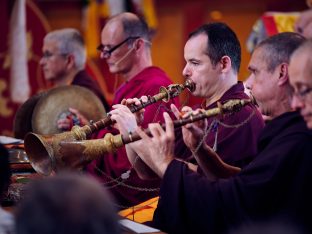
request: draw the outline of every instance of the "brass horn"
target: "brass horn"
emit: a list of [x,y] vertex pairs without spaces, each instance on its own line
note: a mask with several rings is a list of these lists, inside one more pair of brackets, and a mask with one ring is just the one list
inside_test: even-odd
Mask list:
[[[107,117],[106,117],[98,121],[82,127],[74,126],[70,131],[58,134],[52,135],[42,135],[31,133],[26,134],[24,141],[25,150],[33,168],[39,173],[45,175],[50,175],[54,168],[62,168],[64,159],[62,161],[63,156],[59,157],[58,150],[59,152],[59,142],[64,141],[76,141],[85,140],[89,138],[91,134],[98,130],[102,129],[112,124],[113,122],[108,113]],[[184,84],[172,84],[167,87],[161,87],[158,94],[148,97],[148,101],[136,106],[132,105],[130,108],[131,112],[135,112],[140,110],[147,106],[162,100],[162,101],[167,102],[171,99],[178,96],[184,89],[188,89],[192,93],[195,89],[195,84],[191,80],[187,79]]]
[[[74,134],[70,132],[66,132],[62,137],[56,136],[40,136],[32,133],[28,135],[25,140],[25,149],[26,151],[32,166],[39,173],[45,175],[50,175],[52,171],[58,171],[65,168],[79,168],[91,161],[108,152],[113,152],[124,145],[140,139],[140,137],[136,134],[129,135],[129,136],[106,134],[103,139],[89,140],[85,140],[77,141],[79,131]],[[174,127],[180,127],[186,124],[206,118],[222,114],[231,113],[239,111],[242,107],[251,102],[249,99],[232,99],[223,104],[220,104],[216,107],[194,116],[190,116],[189,118],[176,120],[174,122]]]

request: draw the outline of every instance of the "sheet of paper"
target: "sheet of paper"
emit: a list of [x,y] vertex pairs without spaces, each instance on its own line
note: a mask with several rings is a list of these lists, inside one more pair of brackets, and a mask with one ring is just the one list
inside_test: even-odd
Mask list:
[[128,219],[123,219],[119,221],[123,227],[124,226],[127,229],[134,232],[135,233],[151,233],[160,232],[160,230],[147,226],[146,225],[135,222]]

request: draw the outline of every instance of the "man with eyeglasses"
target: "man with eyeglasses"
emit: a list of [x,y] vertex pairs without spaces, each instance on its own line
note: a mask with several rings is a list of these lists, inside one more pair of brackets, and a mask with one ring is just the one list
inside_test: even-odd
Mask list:
[[[109,105],[104,96],[97,81],[91,78],[85,69],[86,59],[86,51],[83,39],[80,33],[76,29],[70,28],[63,28],[65,29],[55,30],[50,32],[44,37],[42,52],[43,50],[43,55],[40,61],[40,64],[44,74],[44,77],[47,81],[52,83],[53,87],[68,85],[76,85],[84,87],[90,90],[99,97],[106,111],[110,109]],[[58,128],[69,131],[72,124],[68,118],[58,120]],[[79,115],[78,111],[74,109],[70,109],[72,113]],[[87,120],[80,118],[85,123],[81,123],[82,125],[87,124]]]
[[311,57],[312,51],[312,41],[311,39],[307,41],[295,51],[291,58],[289,69],[290,76],[290,80],[291,84],[294,89],[294,92],[292,100],[292,107],[295,109],[300,110],[301,114],[304,119],[306,123],[308,128],[312,129],[312,61]]
[[[101,45],[98,46],[101,58],[105,60],[111,73],[121,76],[124,82],[120,87],[116,90],[113,105],[123,103],[123,99],[134,98],[139,98],[143,96],[152,96],[159,93],[159,88],[162,86],[166,87],[172,83],[164,71],[157,67],[153,66],[151,55],[151,36],[146,22],[134,14],[126,12],[114,16],[108,20],[101,32]],[[100,159],[94,161],[87,167],[87,171],[98,179],[105,185],[110,188],[111,192],[114,196],[119,209],[127,208],[147,200],[158,195],[159,185],[159,179],[145,180],[140,178],[129,161],[124,146],[115,153],[103,155]],[[173,98],[168,103],[158,102],[145,108],[144,116],[140,123],[142,127],[146,128],[149,122],[164,122],[162,113],[170,109],[170,104],[174,103],[179,107],[179,102],[178,98]],[[108,132],[119,133],[115,128],[102,130],[97,134],[96,138],[101,138]]]
[[[266,39],[258,45],[253,53],[248,67],[251,73],[247,83],[258,103],[261,111],[274,118],[265,127],[259,137],[256,157],[250,164],[243,168],[240,173],[227,179],[221,179],[214,181],[197,173],[191,171],[185,163],[175,159],[173,150],[174,146],[174,139],[173,124],[171,118],[166,114],[166,130],[162,129],[159,124],[150,124],[149,128],[152,136],[149,136],[138,127],[136,131],[142,139],[129,145],[151,169],[161,177],[162,181],[158,206],[154,214],[154,225],[167,233],[226,233],[240,226],[272,221],[277,221],[294,226],[304,233],[311,233],[312,226],[309,214],[312,208],[312,192],[311,188],[312,172],[311,168],[312,162],[312,131],[308,130],[299,112],[293,110],[290,101],[293,94],[293,90],[289,82],[288,67],[291,54],[306,40],[301,35],[294,33],[281,33]],[[295,96],[301,96],[307,93],[308,87],[300,94],[295,85]],[[206,145],[206,155],[209,156],[211,149]],[[135,122],[135,116],[128,117],[128,121]],[[305,54],[310,55],[310,51]]]

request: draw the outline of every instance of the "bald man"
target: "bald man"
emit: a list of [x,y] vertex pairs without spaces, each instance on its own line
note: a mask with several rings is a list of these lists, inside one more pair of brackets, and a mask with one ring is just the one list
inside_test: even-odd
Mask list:
[[312,130],[312,68],[312,61],[311,57],[312,49],[312,40],[308,40],[301,46],[295,51],[291,58],[289,70],[290,78],[290,82],[294,90],[294,94],[292,100],[292,107],[299,110],[306,123],[308,128]]
[[[123,99],[133,98],[157,94],[161,86],[166,87],[172,83],[168,76],[160,68],[153,66],[151,55],[151,39],[149,30],[146,22],[134,14],[126,12],[114,16],[108,20],[101,33],[101,43],[98,47],[102,59],[105,59],[111,73],[120,75],[124,82],[117,90],[112,104],[120,104]],[[135,158],[128,158],[124,147],[113,154],[106,154],[100,159],[92,162],[87,168],[88,172],[98,178],[102,183],[112,187],[111,191],[113,194],[120,208],[128,207],[139,203],[157,195],[159,186],[159,179],[147,180],[141,180],[131,165],[137,163]],[[163,122],[163,112],[170,109],[170,104],[179,105],[178,97],[166,103],[157,103],[146,107],[143,120],[140,124],[145,127],[151,122]],[[118,133],[116,129],[110,130],[103,130],[98,134],[97,138],[101,138],[108,132]]]

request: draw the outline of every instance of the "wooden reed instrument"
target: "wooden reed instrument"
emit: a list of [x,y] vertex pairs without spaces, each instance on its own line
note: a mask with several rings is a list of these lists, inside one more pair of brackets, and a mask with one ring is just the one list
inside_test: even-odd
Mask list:
[[[127,136],[119,135],[114,136],[108,132],[103,139],[77,141],[71,138],[67,138],[59,140],[51,140],[48,142],[44,139],[33,134],[29,136],[28,141],[32,143],[33,147],[28,147],[27,153],[34,169],[40,174],[49,175],[53,171],[58,171],[67,168],[80,168],[92,160],[104,154],[104,153],[113,152],[124,145],[140,139],[139,135],[135,134],[136,133]],[[223,104],[219,104],[218,107],[210,109],[204,112],[185,119],[175,120],[173,125],[176,127],[180,127],[188,123],[189,123],[213,116],[229,113],[238,112],[242,107],[251,102],[249,99],[244,100],[238,99],[232,99]],[[149,134],[148,129],[145,133]]]
[[[161,87],[159,93],[153,96],[148,96],[148,98],[147,102],[143,102],[142,101],[140,105],[133,105],[129,107],[130,111],[133,113],[138,111],[150,105],[159,101],[162,101],[167,102],[171,99],[180,95],[184,89],[188,89],[192,93],[195,89],[195,84],[192,80],[188,79],[187,79],[184,84],[172,84],[167,87]],[[86,134],[86,138],[96,131],[104,128],[112,124],[113,124],[113,120],[110,118],[110,114],[108,114],[107,117],[102,119],[98,121],[85,126],[84,126],[82,131]]]
[[[62,163],[55,160],[60,156],[55,152],[59,152],[59,142],[64,141],[74,141],[85,140],[89,138],[91,134],[98,130],[102,129],[112,124],[113,122],[108,113],[108,116],[98,121],[82,127],[74,126],[70,131],[52,135],[41,135],[33,133],[28,133],[25,137],[24,142],[25,150],[32,165],[35,170],[39,173],[44,175],[48,175],[52,172],[52,168],[56,167],[55,165],[56,163],[58,168]],[[132,113],[140,110],[147,106],[162,100],[162,101],[167,102],[171,99],[180,95],[183,90],[187,89],[192,93],[195,89],[195,84],[191,80],[187,79],[184,84],[172,84],[167,87],[160,87],[159,93],[153,96],[149,97],[147,102],[143,102],[139,105],[132,105],[130,109]]]

